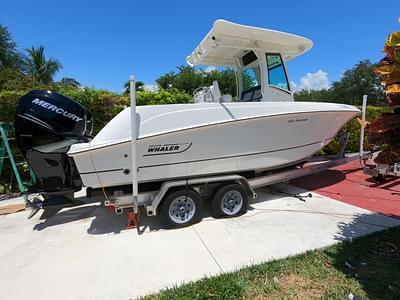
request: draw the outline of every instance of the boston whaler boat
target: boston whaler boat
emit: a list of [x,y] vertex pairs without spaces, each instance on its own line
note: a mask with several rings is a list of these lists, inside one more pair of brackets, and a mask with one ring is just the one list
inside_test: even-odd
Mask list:
[[[190,224],[200,219],[200,189],[188,184],[188,178],[199,183],[215,183],[210,193],[214,195],[212,207],[215,215],[235,215],[246,210],[247,197],[243,182],[232,179],[229,175],[236,175],[242,178],[254,177],[265,172],[301,163],[332,141],[343,125],[360,112],[357,108],[345,104],[295,102],[288,77],[285,62],[309,50],[313,43],[306,38],[286,33],[236,24],[218,19],[211,30],[187,59],[189,65],[206,65],[218,67],[229,67],[235,70],[237,82],[237,95],[222,95],[216,80],[211,87],[201,87],[194,92],[194,104],[183,104],[142,106],[136,107],[136,144],[137,180],[140,191],[157,189],[169,182],[178,181],[186,182],[180,190],[177,183],[170,191],[165,190],[161,199],[147,213],[154,215],[159,213],[167,226],[174,227]],[[16,126],[19,147],[39,179],[36,188],[48,202],[53,198],[73,199],[73,192],[85,186],[92,189],[117,190],[132,184],[131,163],[131,108],[126,108],[115,117],[92,139],[91,134],[93,122],[90,112],[75,102],[57,93],[44,91],[34,91],[22,97],[17,108]],[[220,180],[200,180],[217,176]],[[147,200],[155,195],[150,193]]]

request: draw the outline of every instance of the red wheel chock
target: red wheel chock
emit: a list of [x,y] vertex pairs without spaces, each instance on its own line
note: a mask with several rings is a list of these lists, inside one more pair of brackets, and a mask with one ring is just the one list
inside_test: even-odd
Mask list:
[[105,206],[108,211],[114,213],[115,211],[115,207],[110,205],[111,206]]
[[138,228],[138,222],[137,213],[136,213],[132,211],[128,213],[128,223],[126,229],[129,229]]

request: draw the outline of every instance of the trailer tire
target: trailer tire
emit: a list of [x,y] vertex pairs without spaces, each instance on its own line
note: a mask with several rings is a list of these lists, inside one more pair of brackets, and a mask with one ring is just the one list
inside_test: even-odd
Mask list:
[[233,183],[224,186],[217,191],[213,197],[211,205],[212,209],[212,213],[215,218],[222,217],[231,217],[240,215],[244,214],[247,210],[248,204],[248,196],[243,186],[237,183]]
[[160,219],[165,228],[171,229],[184,227],[198,222],[201,220],[202,214],[202,201],[200,195],[194,190],[190,188],[183,188],[174,191],[167,195],[165,199],[162,202],[160,209]]

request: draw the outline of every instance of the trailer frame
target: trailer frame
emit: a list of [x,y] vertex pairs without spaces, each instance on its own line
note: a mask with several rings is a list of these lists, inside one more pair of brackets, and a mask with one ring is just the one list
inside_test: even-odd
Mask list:
[[[333,158],[323,157],[311,159],[304,165],[265,174],[249,179],[238,174],[221,175],[173,180],[163,182],[160,188],[157,190],[140,193],[137,196],[137,207],[141,206],[145,208],[148,216],[156,216],[158,213],[158,209],[164,197],[170,189],[188,186],[197,190],[201,193],[205,189],[204,185],[213,184],[221,184],[230,182],[234,182],[243,186],[250,197],[254,199],[257,198],[256,188],[263,187],[279,183],[287,183],[297,178],[322,172],[330,168],[350,162],[359,159],[359,154],[351,154]],[[115,213],[119,214],[123,213],[123,209],[135,208],[135,203],[131,194],[124,194],[122,190],[117,190],[104,203],[105,206],[114,207]]]

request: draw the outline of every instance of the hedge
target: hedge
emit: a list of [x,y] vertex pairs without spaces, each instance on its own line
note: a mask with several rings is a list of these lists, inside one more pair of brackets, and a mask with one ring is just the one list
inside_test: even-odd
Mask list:
[[[63,86],[52,85],[41,87],[41,89],[50,89],[60,93],[78,102],[91,111],[94,117],[94,135],[117,114],[125,107],[130,105],[130,101],[129,97],[105,90],[100,90],[92,88],[63,87]],[[137,91],[137,105],[152,105],[161,104],[188,103],[193,97],[176,89],[161,90],[157,92],[145,91]],[[0,121],[5,122],[14,122],[15,109],[18,102],[19,98],[28,92],[28,90],[4,90],[0,92]],[[8,193],[16,188],[10,186],[10,178],[12,178],[10,165],[6,161],[0,180],[0,194]],[[28,179],[28,173],[24,171],[23,177]],[[14,143],[13,145],[16,154],[19,152]]]
[[[130,105],[129,97],[105,90],[100,90],[92,88],[85,88],[83,89],[71,87],[58,87],[56,86],[52,89],[78,102],[91,111],[94,117],[94,133],[96,133],[118,113],[125,107]],[[137,105],[150,105],[163,104],[188,103],[192,97],[185,93],[175,89],[161,90],[157,92],[145,91],[138,91],[136,96],[137,98]],[[0,91],[0,121],[13,122],[16,106],[19,98],[28,91]]]
[[[93,113],[95,126],[94,133],[96,133],[118,113],[125,107],[130,105],[129,97],[108,91],[89,88],[82,89],[73,87],[68,87],[54,86],[54,90],[80,103],[87,108]],[[152,105],[163,104],[188,103],[192,97],[184,92],[175,89],[165,90],[161,89],[159,92],[145,91],[137,91],[137,105]],[[28,91],[0,91],[0,121],[12,122],[14,120],[15,108],[19,98]],[[357,152],[359,145],[360,126],[356,119],[354,119],[345,125],[341,132],[350,132],[350,139],[348,144],[347,151],[352,152]],[[388,110],[384,107],[377,107],[369,106],[367,112],[367,120],[373,120],[379,117],[383,112]],[[340,141],[338,137],[328,145],[321,153],[326,154],[333,154],[338,152]]]
[[[94,114],[94,135],[118,113],[126,106],[129,106],[130,102],[129,97],[108,91],[91,88],[86,88],[82,89],[73,87],[52,86],[52,89],[80,103],[87,108]],[[165,90],[161,89],[159,92],[143,91],[137,91],[137,105],[152,105],[163,104],[188,103],[192,97],[184,92],[175,89]],[[13,122],[15,112],[15,108],[19,98],[28,91],[18,90],[16,91],[0,91],[0,121]],[[345,125],[341,132],[350,132],[350,139],[346,151],[349,152],[357,152],[359,148],[360,125],[355,118]],[[340,146],[340,139],[337,137],[319,153],[320,155],[327,154],[336,154]],[[387,111],[387,107],[374,107],[370,106],[367,111],[367,120],[372,120],[378,118],[382,112]],[[7,184],[8,185],[11,175],[8,163],[6,163],[7,168],[2,174],[2,178],[0,178],[0,194],[9,190],[3,187]]]
[[[79,89],[81,88],[54,86],[54,90],[80,103],[87,108],[93,113],[95,126],[94,133],[96,133],[126,106],[130,105],[129,97],[108,91],[91,88]],[[192,97],[184,92],[175,89],[165,90],[161,89],[159,92],[143,91],[137,91],[137,105],[150,105],[163,104],[188,103]],[[12,122],[14,118],[15,108],[19,98],[27,92],[25,91],[0,91],[0,121]],[[354,119],[345,125],[341,132],[345,131],[350,132],[350,139],[348,144],[347,151],[352,152],[357,152],[359,147],[360,124]],[[378,118],[382,112],[387,111],[387,108],[369,106],[367,112],[367,120],[372,120]],[[321,153],[326,154],[333,154],[338,152],[340,142],[338,137],[328,145]]]

